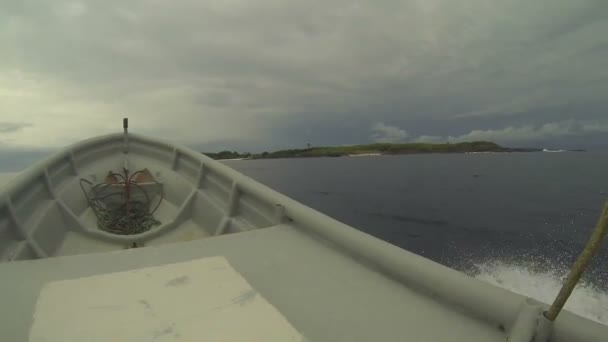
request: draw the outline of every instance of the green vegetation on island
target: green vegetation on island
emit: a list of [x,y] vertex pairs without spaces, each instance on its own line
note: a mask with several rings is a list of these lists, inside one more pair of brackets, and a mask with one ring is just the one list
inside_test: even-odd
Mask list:
[[232,159],[246,159],[251,157],[251,153],[242,153],[242,154],[235,151],[229,151],[225,150],[227,151],[223,151],[216,153],[210,153],[204,152],[202,153],[213,159],[219,160]]
[[493,152],[538,152],[542,149],[528,148],[513,148],[503,147],[493,142],[481,141],[473,142],[451,143],[441,143],[437,144],[429,143],[405,143],[401,144],[387,143],[381,143],[358,145],[323,147],[312,147],[301,149],[290,149],[254,154],[247,153],[241,154],[237,152],[228,151],[224,151],[217,153],[204,153],[208,156],[215,159],[252,159],[285,158],[322,157],[335,157],[359,155],[388,155],[411,154],[438,153],[470,153]]

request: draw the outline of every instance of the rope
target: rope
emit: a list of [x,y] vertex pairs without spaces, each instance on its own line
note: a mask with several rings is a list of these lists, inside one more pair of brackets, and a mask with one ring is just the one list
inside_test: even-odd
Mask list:
[[598,251],[602,241],[608,231],[608,203],[607,201],[600,217],[597,225],[586,245],[584,249],[579,256],[569,273],[564,284],[554,302],[549,309],[544,314],[549,321],[554,321],[557,317],[574,289],[574,288],[593,257]]
[[[125,169],[125,175],[110,172],[110,176],[121,178],[123,181],[116,183],[104,183],[94,184],[84,178],[80,179],[80,186],[89,205],[93,211],[98,221],[98,226],[101,230],[120,235],[128,235],[139,234],[149,230],[154,226],[161,223],[152,216],[163,200],[163,192],[161,186],[160,198],[157,204],[151,210],[151,199],[147,192],[137,183],[133,180],[135,176],[144,171],[142,170],[138,171],[129,176]],[[144,200],[135,200],[133,194],[143,194]],[[106,192],[107,188],[118,185],[116,191]],[[122,203],[117,200],[111,201],[109,200],[116,196],[122,197]],[[84,184],[89,186],[90,190],[86,191]],[[156,184],[161,184],[155,181]]]

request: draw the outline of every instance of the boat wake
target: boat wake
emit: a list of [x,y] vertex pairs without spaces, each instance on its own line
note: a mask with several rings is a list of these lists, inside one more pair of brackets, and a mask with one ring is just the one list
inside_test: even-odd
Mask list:
[[[537,267],[534,263],[516,263],[512,264],[494,260],[476,264],[473,276],[478,279],[522,295],[527,296],[548,304],[552,302],[562,286],[562,280],[568,271],[561,268],[549,269]],[[577,286],[566,304],[564,309],[608,326],[608,293],[592,284],[582,281]]]

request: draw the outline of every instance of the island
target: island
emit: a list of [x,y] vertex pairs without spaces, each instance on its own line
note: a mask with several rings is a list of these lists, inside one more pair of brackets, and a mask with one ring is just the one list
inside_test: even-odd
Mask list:
[[492,142],[484,141],[475,141],[473,142],[449,143],[380,143],[356,145],[336,146],[311,147],[300,149],[288,149],[271,152],[255,153],[239,153],[235,151],[224,151],[217,153],[203,153],[211,158],[224,160],[229,159],[261,159],[284,158],[327,157],[341,157],[348,156],[352,157],[363,156],[390,155],[412,154],[445,153],[500,153],[523,152],[541,152],[543,149],[533,148],[514,148],[504,147]]
[[203,152],[205,155],[213,159],[220,160],[232,160],[249,159],[253,156],[249,153],[239,153],[235,151],[229,151],[225,150],[217,153],[211,152]]

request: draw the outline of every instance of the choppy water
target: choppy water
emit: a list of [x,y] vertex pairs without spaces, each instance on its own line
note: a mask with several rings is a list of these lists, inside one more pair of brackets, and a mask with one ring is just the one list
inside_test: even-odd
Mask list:
[[[576,153],[531,153],[527,154],[487,154],[419,155],[369,157],[232,161],[227,164],[285,194],[354,227],[408,250],[512,291],[530,296],[545,302],[551,302],[561,286],[561,280],[582,248],[595,224],[608,193],[608,154]],[[567,305],[567,309],[608,325],[608,259],[608,249],[604,246]]]

